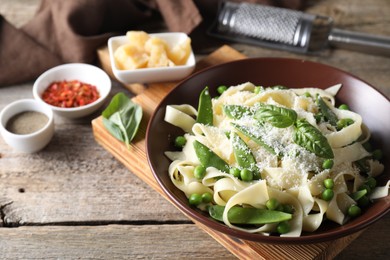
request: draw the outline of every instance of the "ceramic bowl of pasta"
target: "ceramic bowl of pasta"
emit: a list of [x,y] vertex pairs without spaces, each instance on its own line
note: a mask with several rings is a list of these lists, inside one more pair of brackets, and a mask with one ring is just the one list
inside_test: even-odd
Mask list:
[[182,79],[192,73],[195,67],[195,59],[191,45],[191,38],[184,33],[177,32],[157,33],[153,33],[149,34],[143,31],[128,31],[126,35],[113,37],[108,40],[108,47],[110,56],[110,60],[113,73],[118,80],[126,84],[137,83],[148,83],[177,81]]
[[278,58],[255,58],[231,62],[200,71],[181,83],[160,102],[149,123],[146,138],[149,164],[157,181],[172,202],[188,216],[212,229],[240,239],[269,243],[293,243],[300,244],[322,242],[339,238],[355,233],[375,222],[387,213],[390,207],[389,185],[390,123],[387,119],[390,112],[389,100],[366,82],[341,70],[321,64],[302,60]]

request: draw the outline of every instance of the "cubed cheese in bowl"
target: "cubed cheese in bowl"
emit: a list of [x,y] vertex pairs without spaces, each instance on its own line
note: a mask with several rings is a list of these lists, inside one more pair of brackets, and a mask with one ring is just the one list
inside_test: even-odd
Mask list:
[[161,82],[178,81],[191,74],[195,67],[195,58],[191,46],[191,39],[184,33],[175,32],[150,34],[140,31],[129,31],[126,35],[113,37],[108,40],[108,47],[110,56],[110,60],[113,73],[118,80],[126,84],[135,83],[146,83]]

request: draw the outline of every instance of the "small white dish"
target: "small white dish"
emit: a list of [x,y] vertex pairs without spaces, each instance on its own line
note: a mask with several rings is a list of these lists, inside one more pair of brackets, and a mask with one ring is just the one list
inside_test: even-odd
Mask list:
[[[5,142],[10,146],[16,150],[21,152],[28,153],[33,153],[38,151],[42,149],[49,143],[53,136],[54,132],[54,126],[53,111],[47,106],[33,99],[23,99],[11,103],[6,106],[0,113],[0,132]],[[23,112],[27,112],[32,111],[39,112],[47,116],[48,120],[46,124],[42,127],[36,131],[28,134],[16,134],[7,130],[6,126],[10,119],[19,114]]]
[[[33,86],[33,95],[35,99],[51,108],[57,115],[68,118],[80,118],[91,114],[101,107],[111,91],[111,81],[107,73],[98,67],[89,64],[79,63],[67,63],[69,64],[60,65],[49,69],[38,77]],[[64,80],[70,81],[72,80],[76,80],[96,86],[100,96],[97,100],[92,103],[83,106],[66,108],[59,107],[48,104],[42,99],[42,95],[45,90],[52,82],[58,81],[62,81]]]
[[[117,67],[114,56],[115,50],[120,46],[128,43],[128,38],[125,36],[118,36],[112,37],[108,40],[108,47],[110,56],[110,60],[113,73],[118,80],[125,84],[138,83],[148,83],[178,81],[191,74],[195,67],[195,57],[192,49],[186,63],[187,64],[169,67],[149,68],[143,68],[131,70],[121,70]],[[188,37],[185,33],[175,32],[171,32],[167,33],[158,33],[150,34],[148,35],[160,38],[172,46],[183,41]]]

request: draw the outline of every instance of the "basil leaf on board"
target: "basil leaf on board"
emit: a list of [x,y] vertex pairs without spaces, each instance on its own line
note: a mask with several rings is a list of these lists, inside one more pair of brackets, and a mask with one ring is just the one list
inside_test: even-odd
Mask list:
[[213,124],[213,119],[212,100],[209,91],[208,87],[205,87],[201,93],[199,97],[198,112],[196,122],[212,126]]
[[232,119],[240,119],[244,116],[252,116],[253,114],[253,113],[250,107],[238,105],[224,105],[223,108],[223,110],[227,117],[231,118]]
[[335,113],[331,110],[323,99],[319,96],[318,96],[317,100],[319,108],[322,114],[329,123],[333,126],[337,126],[338,119]]
[[262,122],[267,122],[271,124],[273,126],[279,128],[285,128],[289,126],[293,125],[297,118],[297,114],[294,110],[286,108],[273,105],[261,105],[260,109],[256,112],[255,117],[258,120]]
[[317,128],[312,125],[305,119],[301,119],[296,121],[296,126],[293,138],[294,142],[302,147],[318,156],[323,158],[330,159],[335,158],[331,147],[328,142],[326,138]]
[[135,136],[137,132],[143,115],[142,108],[137,104],[131,101],[126,95],[122,93],[117,93],[112,99],[110,103],[107,107],[102,113],[103,119],[103,124],[108,131],[116,138],[121,141],[125,142],[128,147]]

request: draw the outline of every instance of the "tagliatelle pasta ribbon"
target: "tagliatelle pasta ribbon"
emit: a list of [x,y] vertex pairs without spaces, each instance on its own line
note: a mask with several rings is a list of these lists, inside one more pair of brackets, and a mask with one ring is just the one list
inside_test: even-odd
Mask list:
[[166,111],[164,119],[165,121],[182,129],[186,132],[191,132],[192,127],[195,123],[196,122],[194,118],[191,116],[196,116],[197,114],[197,110],[191,106],[189,105],[170,105],[166,107]]

